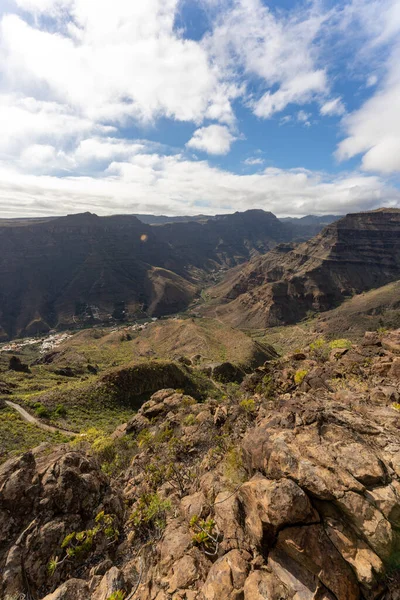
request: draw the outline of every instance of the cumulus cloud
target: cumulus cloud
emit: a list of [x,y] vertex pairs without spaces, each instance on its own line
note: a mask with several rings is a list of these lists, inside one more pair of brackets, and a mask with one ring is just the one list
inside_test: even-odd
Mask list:
[[210,154],[219,155],[223,155],[229,152],[232,142],[236,139],[232,134],[227,127],[219,125],[211,125],[199,129],[195,131],[192,137],[187,144],[188,147],[206,152]]
[[270,118],[274,113],[282,111],[289,104],[304,104],[328,91],[328,82],[325,70],[318,66],[318,48],[314,43],[327,17],[324,13],[313,9],[308,9],[278,14],[274,13],[260,0],[236,0],[230,10],[224,12],[220,18],[209,41],[209,46],[216,63],[235,73],[239,65],[250,77],[259,77],[267,88],[278,88],[274,90],[269,89],[261,97],[252,100],[251,104],[256,115],[263,118]]
[[136,153],[127,161],[112,161],[102,176],[75,177],[71,176],[61,178],[47,175],[27,175],[0,164],[0,202],[5,216],[59,214],[89,210],[101,214],[139,212],[167,212],[171,214],[196,214],[201,210],[210,214],[255,208],[270,210],[279,215],[302,215],[312,213],[343,213],[376,208],[383,204],[400,207],[400,191],[387,186],[378,176],[353,173],[334,177],[301,169],[286,170],[270,168],[247,175],[240,175],[214,167],[205,161],[190,161],[179,155],[170,156],[151,154]]
[[119,121],[129,118],[147,121],[163,116],[185,121],[201,121],[207,113],[226,121],[233,119],[228,94],[236,94],[234,87],[223,82],[216,67],[212,65],[204,48],[197,42],[182,38],[174,31],[174,20],[179,0],[148,0],[144,3],[125,0],[90,2],[83,0],[19,0],[19,7],[52,17],[58,33],[52,33],[46,21],[39,18],[32,24],[15,14],[4,14],[1,23],[1,54],[4,76],[12,87],[31,92],[39,82],[53,101],[73,106],[87,117],[96,120]]
[[365,102],[360,108],[344,118],[343,125],[346,135],[345,139],[339,143],[336,153],[338,160],[344,160],[362,154],[362,167],[366,170],[389,174],[400,170],[400,45],[391,57],[388,67],[388,73],[381,86],[370,99]]
[[[399,204],[399,194],[376,175],[354,173],[335,177],[303,170],[259,169],[254,174],[241,175],[214,167],[207,161],[189,160],[186,149],[163,149],[144,139],[126,139],[137,127],[154,133],[159,119],[192,123],[197,128],[185,147],[206,152],[212,157],[226,155],[237,138],[243,111],[250,111],[264,120],[286,110],[279,123],[309,124],[308,103],[317,102],[322,116],[342,115],[345,136],[336,153],[340,160],[361,154],[363,170],[391,173],[400,168],[399,131],[400,63],[398,51],[384,52],[389,46],[398,44],[396,35],[400,30],[400,14],[398,0],[349,0],[326,11],[322,2],[301,2],[291,11],[270,9],[263,0],[202,0],[212,17],[208,32],[199,40],[189,39],[175,26],[181,0],[97,0],[6,0],[0,8],[0,206],[3,214],[21,215],[54,214],[90,210],[100,213],[139,211],[199,212],[206,205],[210,213],[259,207],[287,214],[334,212],[372,208],[384,203]],[[355,22],[360,33],[357,39],[361,52],[354,52],[355,60],[363,61],[362,80],[366,81],[365,64],[377,81],[367,83],[373,96],[352,114],[344,115],[344,101],[334,93],[327,51],[332,28],[353,43]],[[262,166],[263,160],[251,157],[243,161],[247,166]],[[234,111],[241,102],[241,111],[236,119]]]
[[324,116],[342,116],[345,112],[345,107],[340,96],[334,99],[326,102],[321,106],[320,110],[320,114]]

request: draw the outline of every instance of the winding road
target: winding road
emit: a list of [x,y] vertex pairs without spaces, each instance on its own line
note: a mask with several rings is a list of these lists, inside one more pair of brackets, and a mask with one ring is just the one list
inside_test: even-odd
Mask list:
[[66,436],[73,437],[77,435],[76,433],[49,425],[47,425],[29,413],[23,408],[19,405],[11,401],[5,400],[5,404],[19,413],[23,419],[27,422],[37,426],[43,430],[48,431],[54,433],[60,433]]

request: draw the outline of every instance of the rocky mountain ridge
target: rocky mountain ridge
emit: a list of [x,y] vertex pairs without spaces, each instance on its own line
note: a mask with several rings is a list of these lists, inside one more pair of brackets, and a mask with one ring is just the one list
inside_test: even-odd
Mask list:
[[43,332],[53,328],[108,321],[112,318],[122,320],[126,317],[157,316],[174,313],[186,308],[198,292],[204,279],[213,271],[234,266],[294,236],[293,232],[273,215],[262,211],[248,211],[225,216],[203,223],[177,223],[154,227],[144,224],[135,217],[126,215],[102,217],[89,213],[45,220],[0,224],[0,273],[2,284],[0,291],[0,335],[3,339]]
[[[227,387],[223,397],[201,403],[175,389],[158,390],[127,424],[118,428],[110,440],[92,443],[83,437],[74,447],[39,448],[0,466],[0,566],[2,570],[2,596],[8,600],[22,593],[36,600],[106,600],[124,598],[128,600],[292,600],[398,600],[400,589],[400,409],[400,330],[392,332],[367,333],[362,343],[354,346],[344,339],[328,344],[323,340],[285,357],[268,362],[245,378],[240,388]],[[116,467],[128,450],[129,461]]]
[[279,245],[264,256],[254,258],[247,264],[232,270],[221,284],[210,290],[210,296],[216,299],[204,310],[235,326],[263,327],[297,322],[311,312],[320,312],[334,307],[346,298],[363,291],[382,286],[400,277],[400,211],[396,209],[386,209],[366,213],[351,214],[329,225],[318,235],[307,242],[294,246],[290,244]]

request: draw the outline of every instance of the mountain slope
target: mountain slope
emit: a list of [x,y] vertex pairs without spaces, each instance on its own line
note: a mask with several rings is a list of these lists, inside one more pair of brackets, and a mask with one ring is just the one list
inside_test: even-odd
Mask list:
[[119,319],[175,313],[186,308],[197,293],[200,285],[211,271],[234,266],[291,238],[293,232],[273,215],[262,211],[250,211],[225,216],[203,223],[177,223],[152,227],[129,215],[101,217],[89,213],[37,221],[7,221],[0,225],[0,339],[46,331],[52,328],[95,322],[109,322],[112,316]]
[[215,315],[233,325],[245,327],[263,327],[295,322],[305,317],[309,311],[324,311],[334,307],[348,297],[366,290],[379,287],[400,277],[400,210],[388,209],[366,213],[352,214],[328,226],[317,236],[308,242],[295,246],[288,244],[279,246],[264,256],[255,258],[245,265],[233,269],[222,283],[208,291],[213,300],[204,310],[205,314]]

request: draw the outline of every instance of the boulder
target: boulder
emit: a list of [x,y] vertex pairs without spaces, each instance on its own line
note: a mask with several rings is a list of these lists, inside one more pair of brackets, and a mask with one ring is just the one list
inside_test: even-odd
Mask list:
[[55,584],[61,584],[70,574],[68,560],[58,567],[51,581],[48,576],[47,566],[51,557],[62,555],[61,544],[65,536],[73,531],[80,531],[92,527],[96,516],[101,510],[114,515],[119,522],[123,512],[121,499],[118,492],[112,489],[106,478],[95,461],[78,452],[71,451],[66,447],[59,447],[49,453],[47,449],[27,453],[21,457],[9,461],[0,467],[0,539],[4,541],[0,546],[0,566],[2,570],[2,591],[4,595],[16,595],[25,593],[28,584],[33,594],[39,589],[45,591]]
[[215,562],[209,571],[207,578],[204,585],[201,590],[205,600],[220,600],[224,598],[232,600],[240,600],[243,596],[243,589],[250,567],[249,563],[250,555],[246,552],[241,552],[235,549],[229,552]]
[[42,600],[89,600],[90,596],[89,587],[87,582],[79,579],[70,579],[63,584],[59,587],[52,593],[46,596]]

